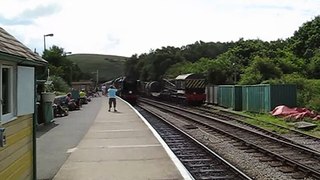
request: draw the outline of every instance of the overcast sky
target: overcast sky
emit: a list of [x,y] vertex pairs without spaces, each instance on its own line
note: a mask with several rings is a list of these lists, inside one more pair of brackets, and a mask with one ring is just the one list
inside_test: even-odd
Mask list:
[[95,53],[112,55],[129,56],[136,54],[147,53],[152,49],[156,49],[165,46],[171,46],[180,47],[201,40],[205,42],[221,42],[236,41],[240,38],[249,39],[260,39],[266,41],[289,38],[304,23],[313,19],[320,14],[320,0],[0,0],[0,26],[31,49],[42,53],[44,46],[44,34],[54,33],[54,37],[46,37],[46,44],[47,48],[55,45],[64,48],[66,52],[79,53]]

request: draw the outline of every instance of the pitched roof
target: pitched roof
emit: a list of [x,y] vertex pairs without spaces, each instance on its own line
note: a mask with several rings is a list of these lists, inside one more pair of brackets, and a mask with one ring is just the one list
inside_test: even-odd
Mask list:
[[186,74],[178,75],[175,79],[175,80],[179,80],[192,79],[202,79],[206,78],[202,75],[204,74],[196,73],[188,73],[190,74]]
[[186,79],[191,75],[194,73],[188,73],[190,74],[185,74],[179,75],[174,79],[178,80],[182,80]]
[[16,39],[16,38],[11,35],[2,28],[0,26],[0,55],[5,55],[17,57],[19,59],[19,63],[23,64],[36,65],[43,65],[47,64],[47,61],[45,60],[37,54],[35,53]]

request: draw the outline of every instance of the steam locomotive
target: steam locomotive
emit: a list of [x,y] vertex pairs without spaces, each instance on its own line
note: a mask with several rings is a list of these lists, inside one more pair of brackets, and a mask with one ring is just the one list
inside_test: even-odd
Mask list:
[[132,104],[135,104],[137,100],[138,96],[138,86],[139,82],[136,78],[128,77],[119,77],[112,82],[114,86],[118,89],[117,95],[126,101]]

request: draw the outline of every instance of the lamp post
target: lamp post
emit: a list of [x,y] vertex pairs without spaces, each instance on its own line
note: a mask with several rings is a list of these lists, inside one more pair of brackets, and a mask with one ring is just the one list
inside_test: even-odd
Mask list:
[[98,82],[99,72],[97,68],[96,72],[92,72],[92,74],[96,74],[96,88],[98,86]]
[[70,67],[70,84],[72,87],[73,77],[73,69],[76,64],[73,62]]
[[44,52],[46,49],[46,37],[50,36],[51,37],[55,35],[51,33],[52,34],[45,34],[44,37]]
[[237,79],[237,75],[236,72],[237,74],[236,64],[234,63],[232,63],[233,68],[234,72],[234,84],[236,84]]

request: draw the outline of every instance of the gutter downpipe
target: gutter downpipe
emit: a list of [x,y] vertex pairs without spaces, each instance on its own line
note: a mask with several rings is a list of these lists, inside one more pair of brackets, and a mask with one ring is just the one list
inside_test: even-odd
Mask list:
[[36,83],[37,85],[36,79],[37,79],[36,75],[36,71],[34,71],[34,107],[33,124],[33,129],[32,133],[33,137],[33,180],[37,180],[37,160],[36,153],[37,149],[36,148],[36,132],[37,122],[38,116],[37,118],[38,113],[37,106],[37,92]]
[[[37,154],[36,137],[36,131],[38,124],[37,122],[38,118],[37,98],[37,77],[36,68],[35,66],[34,77],[34,107],[33,124],[33,133],[32,131],[33,137],[33,180],[37,180]],[[44,73],[40,75],[41,77],[45,76],[48,69],[48,64],[45,64],[45,69],[46,69]]]

